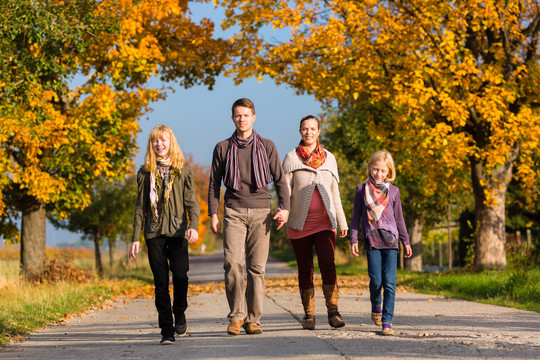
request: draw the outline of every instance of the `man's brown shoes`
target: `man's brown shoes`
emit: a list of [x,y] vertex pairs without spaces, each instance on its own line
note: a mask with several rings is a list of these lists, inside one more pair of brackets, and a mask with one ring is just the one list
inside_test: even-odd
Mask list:
[[244,328],[247,334],[262,334],[263,331],[262,330],[258,324],[254,322],[250,322],[245,324],[244,323]]
[[241,329],[244,324],[244,320],[239,320],[235,321],[231,321],[227,329],[227,333],[230,335],[237,335],[239,334]]
[[237,335],[239,334],[242,327],[244,328],[246,333],[249,334],[262,334],[262,330],[258,324],[254,322],[244,323],[244,320],[238,320],[236,321],[231,321],[227,329],[227,333],[230,335]]

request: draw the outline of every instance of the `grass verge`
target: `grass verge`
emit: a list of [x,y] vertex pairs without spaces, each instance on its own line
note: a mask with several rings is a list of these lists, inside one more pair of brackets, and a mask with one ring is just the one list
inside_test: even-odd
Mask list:
[[[113,274],[105,278],[96,278],[92,276],[83,276],[85,272],[72,267],[71,262],[50,262],[47,267],[49,277],[42,282],[28,282],[15,277],[0,287],[0,347],[12,341],[22,340],[24,336],[49,324],[60,322],[83,313],[108,306],[114,300],[125,297],[153,296],[152,275],[147,262],[139,261],[140,266],[125,266],[119,261],[115,267]],[[71,281],[63,279],[82,279],[82,281]],[[5,259],[3,265],[8,264]]]
[[540,312],[540,275],[540,267],[528,267],[495,271],[474,272],[461,270],[437,274],[433,273],[398,272],[398,284],[403,285],[406,289],[417,292],[439,295],[484,303]]
[[56,283],[36,285],[28,283],[22,283],[5,286],[0,290],[0,345],[23,339],[25,335],[52,323],[61,322],[73,316],[89,311],[106,307],[111,301],[123,296],[136,296],[146,287],[151,287],[145,282],[134,280],[129,281],[123,280],[106,280],[102,280],[83,283],[62,282]]

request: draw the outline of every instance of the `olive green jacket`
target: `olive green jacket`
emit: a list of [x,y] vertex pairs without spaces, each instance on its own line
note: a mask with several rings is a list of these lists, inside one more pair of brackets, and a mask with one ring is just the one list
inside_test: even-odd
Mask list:
[[138,172],[137,176],[138,192],[135,209],[134,224],[134,229],[132,241],[139,241],[140,233],[144,228],[144,235],[145,239],[149,239],[161,236],[186,238],[186,232],[188,228],[197,230],[200,214],[200,210],[197,195],[195,191],[195,178],[192,168],[186,163],[181,171],[180,176],[175,177],[169,199],[164,212],[160,218],[160,223],[156,225],[152,218],[149,194],[150,190],[150,173],[141,168]]

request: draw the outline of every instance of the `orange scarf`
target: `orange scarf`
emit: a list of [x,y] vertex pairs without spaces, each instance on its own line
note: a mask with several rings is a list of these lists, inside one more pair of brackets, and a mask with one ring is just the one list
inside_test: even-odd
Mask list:
[[318,141],[316,147],[313,152],[309,153],[308,148],[304,144],[302,139],[299,144],[299,145],[296,149],[296,153],[305,165],[309,166],[315,169],[319,167],[325,162],[327,154],[322,146]]

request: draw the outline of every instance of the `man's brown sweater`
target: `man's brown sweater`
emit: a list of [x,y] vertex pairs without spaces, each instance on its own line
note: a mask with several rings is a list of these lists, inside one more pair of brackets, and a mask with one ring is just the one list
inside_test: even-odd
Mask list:
[[[226,189],[224,201],[226,207],[241,208],[271,208],[270,200],[271,196],[267,185],[257,191],[253,172],[252,155],[252,146],[247,147],[238,149],[238,163],[240,171],[241,181],[241,189],[237,191],[231,188]],[[229,144],[229,139],[219,142],[214,148],[209,185],[208,202],[208,212],[209,216],[218,212],[221,183],[225,173],[226,161],[226,157]],[[290,196],[278,152],[273,142],[268,139],[262,138],[263,143],[268,157],[268,162],[278,198],[278,204],[279,208],[289,211],[290,207]]]

